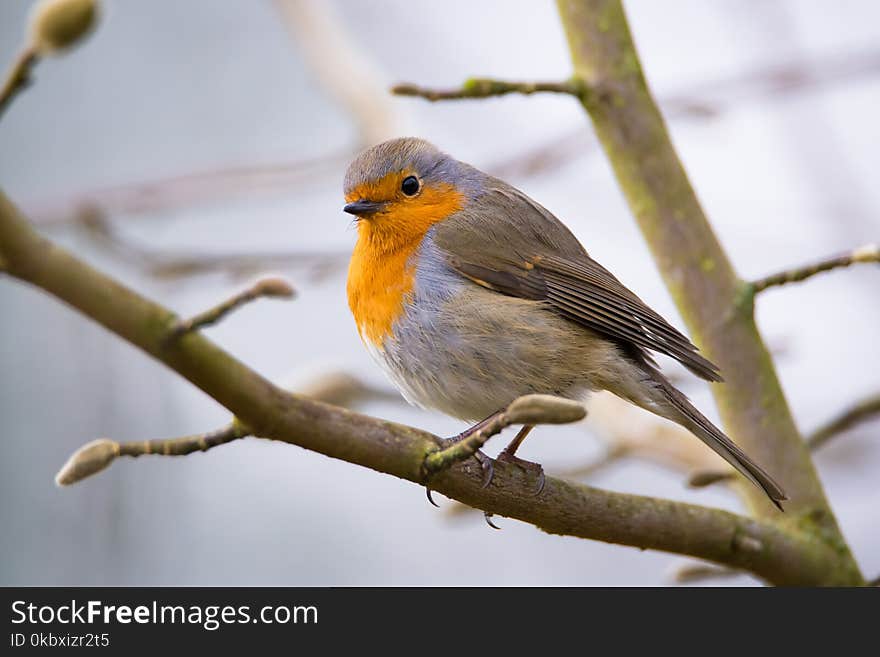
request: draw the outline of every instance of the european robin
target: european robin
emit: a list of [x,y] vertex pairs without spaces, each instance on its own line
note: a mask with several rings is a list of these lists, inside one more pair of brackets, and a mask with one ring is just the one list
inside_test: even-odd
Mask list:
[[[348,301],[363,343],[408,401],[471,422],[492,416],[521,395],[538,392],[584,401],[591,391],[604,390],[686,428],[767,494],[778,507],[787,498],[779,485],[689,402],[661,372],[649,352],[665,353],[708,382],[722,382],[719,370],[685,337],[591,257],[574,236],[553,214],[516,188],[446,154],[427,142],[413,137],[390,140],[364,151],[351,163],[344,180],[345,211],[357,217],[357,240],[349,267],[347,286]],[[525,465],[514,453],[531,428],[525,427],[499,457]]]

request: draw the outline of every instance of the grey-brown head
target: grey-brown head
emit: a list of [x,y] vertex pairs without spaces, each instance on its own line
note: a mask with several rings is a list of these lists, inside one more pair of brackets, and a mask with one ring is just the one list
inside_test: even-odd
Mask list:
[[380,213],[392,212],[396,209],[414,210],[428,201],[435,203],[439,194],[457,193],[463,197],[476,195],[481,187],[480,179],[484,174],[444,153],[427,141],[416,138],[397,138],[372,147],[359,154],[348,168],[344,181],[345,211],[362,217]]

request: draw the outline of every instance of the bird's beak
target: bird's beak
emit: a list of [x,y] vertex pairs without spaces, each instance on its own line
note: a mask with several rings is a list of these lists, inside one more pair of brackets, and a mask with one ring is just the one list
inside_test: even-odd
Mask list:
[[385,204],[362,199],[348,204],[344,206],[343,210],[347,213],[359,216],[368,215],[379,211]]

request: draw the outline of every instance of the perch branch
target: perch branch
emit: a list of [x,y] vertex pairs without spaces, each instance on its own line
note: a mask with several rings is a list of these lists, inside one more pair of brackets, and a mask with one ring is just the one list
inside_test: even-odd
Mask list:
[[[281,390],[197,332],[170,344],[164,337],[177,320],[174,314],[88,266],[64,249],[35,233],[5,196],[0,193],[0,253],[7,262],[8,273],[55,296],[180,374],[231,411],[256,436],[282,441],[422,484],[424,459],[444,446],[437,437],[421,430],[369,417]],[[512,465],[499,463],[491,486],[483,490],[481,473],[467,460],[433,476],[430,486],[439,493],[485,511],[529,522],[549,532],[678,553],[750,571],[769,582],[780,584],[861,583],[861,576],[839,555],[839,550],[809,532],[714,509],[672,501],[605,491],[548,477],[542,495],[535,497],[527,475]]]
[[[119,456],[139,457],[144,455],[181,456],[208,450],[235,440],[251,436],[252,431],[236,419],[229,424],[214,431],[176,438],[126,442],[121,443],[108,439],[99,439],[88,443],[73,453],[56,476],[56,483],[60,485],[70,485],[106,469]],[[584,418],[585,412],[581,405],[567,400],[539,395],[529,395],[515,400],[509,407],[468,439],[427,454],[422,465],[422,470],[427,477],[447,469],[452,465],[473,456],[490,438],[512,424],[557,424],[575,421]],[[319,391],[334,396],[334,392],[327,388]],[[317,397],[306,395],[312,400]]]
[[215,324],[240,307],[259,298],[292,298],[295,294],[294,288],[285,280],[277,277],[269,277],[258,280],[251,286],[217,305],[186,320],[180,320],[175,324],[170,333],[170,338],[178,338],[187,333]]
[[880,244],[868,244],[852,251],[811,264],[800,267],[782,271],[777,273],[757,280],[751,283],[755,294],[759,293],[769,288],[803,281],[818,274],[840,268],[848,267],[858,263],[880,263]]
[[528,95],[545,92],[566,94],[578,96],[582,93],[583,89],[576,81],[550,82],[513,82],[482,78],[472,78],[465,81],[460,88],[442,90],[423,87],[408,83],[399,84],[392,87],[391,93],[401,96],[419,97],[432,102],[443,100],[480,99],[496,96],[500,96],[514,93]]

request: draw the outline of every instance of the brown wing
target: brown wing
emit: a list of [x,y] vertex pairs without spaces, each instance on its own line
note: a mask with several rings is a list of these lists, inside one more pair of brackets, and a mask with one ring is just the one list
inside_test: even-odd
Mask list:
[[722,381],[717,367],[701,355],[691,341],[650,308],[608,271],[588,255],[573,236],[554,216],[520,192],[499,181],[499,187],[482,199],[480,205],[438,225],[435,234],[435,242],[445,253],[450,266],[465,277],[478,284],[501,293],[524,298],[547,301],[554,310],[563,316],[620,342],[672,356],[697,375],[709,381]]

